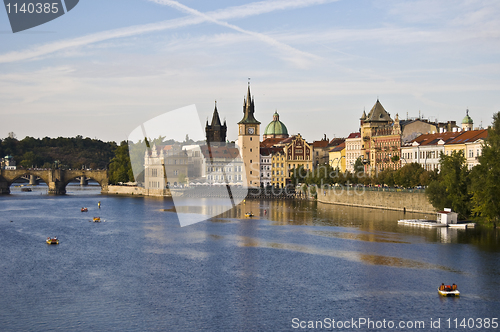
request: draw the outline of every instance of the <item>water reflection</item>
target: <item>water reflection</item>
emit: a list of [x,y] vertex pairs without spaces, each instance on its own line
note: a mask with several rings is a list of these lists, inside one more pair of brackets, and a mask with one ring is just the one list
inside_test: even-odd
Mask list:
[[270,200],[271,201],[247,200],[234,208],[219,215],[220,221],[224,218],[245,219],[244,213],[251,210],[255,215],[254,219],[268,220],[274,226],[332,226],[341,228],[334,230],[312,230],[307,231],[318,236],[323,236],[369,242],[404,243],[419,243],[429,242],[474,244],[485,250],[499,252],[500,248],[500,230],[483,227],[479,226],[473,229],[435,228],[430,228],[402,225],[398,225],[397,220],[402,219],[433,219],[435,215],[416,213],[407,213],[377,209],[363,208],[317,203],[312,201]]
[[268,248],[299,252],[314,255],[326,256],[344,259],[349,261],[373,265],[387,266],[401,268],[436,270],[440,270],[449,272],[462,273],[461,271],[444,266],[415,260],[396,257],[372,254],[368,254],[357,251],[335,250],[295,244],[271,242],[262,241],[255,238],[245,237],[241,236],[235,239],[240,247],[253,247]]

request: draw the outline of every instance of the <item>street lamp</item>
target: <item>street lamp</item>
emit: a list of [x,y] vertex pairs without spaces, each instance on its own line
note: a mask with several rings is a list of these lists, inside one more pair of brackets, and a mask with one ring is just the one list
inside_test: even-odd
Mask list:
[[341,163],[342,158],[345,158],[345,156],[340,156],[342,157],[336,159],[339,159],[337,163],[337,169],[341,169],[339,167],[340,161]]
[[333,169],[333,164],[336,159],[340,159],[336,157],[337,158],[334,158],[330,163],[330,165]]

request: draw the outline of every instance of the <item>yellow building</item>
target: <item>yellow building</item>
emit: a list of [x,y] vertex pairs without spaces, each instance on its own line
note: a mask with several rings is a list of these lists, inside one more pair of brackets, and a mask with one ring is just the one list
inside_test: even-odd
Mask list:
[[339,170],[343,173],[345,173],[346,169],[346,155],[345,142],[344,142],[339,145],[333,148],[329,151],[329,154],[330,166],[334,168],[335,169],[339,168]]
[[280,141],[273,139],[268,139],[262,142],[261,146],[272,148],[271,169],[271,184],[275,187],[283,187],[290,183],[293,170],[302,166],[303,166],[305,172],[313,169],[313,149],[299,134]]
[[481,143],[485,138],[486,140],[488,132],[486,128],[481,130],[471,130],[465,131],[461,133],[455,138],[444,145],[444,153],[447,155],[451,155],[453,151],[462,151],[467,161],[471,168],[477,164],[477,161],[473,161],[477,156],[481,154]]

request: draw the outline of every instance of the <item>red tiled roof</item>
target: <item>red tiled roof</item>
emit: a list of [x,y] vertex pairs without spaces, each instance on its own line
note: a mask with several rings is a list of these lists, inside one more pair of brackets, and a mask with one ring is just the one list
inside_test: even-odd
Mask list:
[[459,136],[447,143],[448,144],[462,144],[466,143],[473,142],[479,139],[483,139],[487,138],[488,134],[488,130],[486,129],[482,129],[484,130],[473,130],[469,131],[461,132]]
[[423,134],[417,137],[408,143],[409,146],[415,142],[419,143],[421,145],[435,145],[441,140],[442,140],[446,143],[450,142],[452,140],[461,134],[460,132],[443,132],[445,133]]
[[264,155],[265,156],[276,153],[283,152],[283,148],[281,147],[279,147],[263,148],[261,146],[260,151],[260,155]]
[[329,141],[322,140],[320,141],[314,141],[312,144],[313,147],[316,148],[324,148],[328,146],[329,145]]
[[345,142],[342,142],[342,143],[336,146],[329,151],[329,152],[333,152],[342,151],[345,147]]
[[334,138],[330,141],[329,146],[337,146],[342,143],[345,142],[345,138]]
[[239,157],[239,152],[238,148],[223,146],[213,146],[209,147],[205,145],[204,146],[200,146],[201,151],[203,154],[205,158],[229,158],[233,159]]
[[271,147],[275,145],[280,143],[286,139],[284,138],[268,138],[266,139],[260,143],[260,146],[263,147]]
[[361,137],[361,133],[357,132],[356,133],[352,133],[347,137],[348,139],[355,138],[359,138]]

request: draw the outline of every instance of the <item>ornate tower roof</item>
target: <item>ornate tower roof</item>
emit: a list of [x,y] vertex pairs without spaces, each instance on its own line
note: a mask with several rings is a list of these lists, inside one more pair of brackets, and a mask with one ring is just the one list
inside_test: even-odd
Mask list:
[[392,120],[389,114],[384,108],[381,104],[377,98],[377,100],[375,104],[370,111],[365,121],[368,122],[392,122]]
[[469,115],[469,111],[467,108],[466,113],[466,115],[462,121],[462,124],[473,124],[473,120],[472,119]]
[[244,99],[243,110],[244,115],[243,119],[237,124],[260,124],[260,122],[255,119],[254,114],[254,101],[252,97],[251,99],[250,89],[250,85],[248,85],[247,96],[245,100]]
[[205,130],[206,132],[206,137],[207,143],[222,143],[226,141],[227,126],[225,122],[222,126],[220,119],[217,108],[217,103],[215,100],[215,106],[212,119],[211,125],[208,124],[208,118],[207,121]]
[[264,133],[264,137],[288,137],[288,132],[286,126],[280,121],[279,120],[279,115],[276,110],[273,116],[273,121],[270,122],[266,127]]

